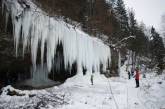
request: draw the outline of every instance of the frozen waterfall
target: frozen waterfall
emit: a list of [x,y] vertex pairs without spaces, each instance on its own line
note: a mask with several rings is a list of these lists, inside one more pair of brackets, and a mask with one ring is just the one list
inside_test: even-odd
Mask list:
[[[108,61],[110,62],[111,57],[110,52],[110,48],[97,38],[91,37],[87,34],[69,24],[64,22],[62,19],[50,17],[33,3],[31,0],[23,0],[21,3],[20,0],[2,0],[3,13],[5,13],[6,17],[6,22],[9,16],[11,16],[13,28],[14,43],[16,51],[16,56],[18,51],[20,40],[23,44],[23,56],[26,49],[30,47],[31,53],[31,57],[34,70],[37,68],[36,61],[38,48],[41,52],[40,56],[41,62],[41,66],[45,65],[44,64],[44,57],[46,57],[46,66],[49,73],[51,69],[55,60],[56,49],[58,44],[62,43],[63,47],[64,61],[65,68],[67,68],[68,64],[72,65],[74,62],[78,62],[77,63],[78,72],[82,72],[82,66],[85,67],[91,73],[93,69],[96,73],[100,71],[100,64],[104,65],[103,66],[103,70],[105,71],[107,66]],[[39,74],[33,74],[33,78],[35,78],[34,76],[38,75],[39,77]]]

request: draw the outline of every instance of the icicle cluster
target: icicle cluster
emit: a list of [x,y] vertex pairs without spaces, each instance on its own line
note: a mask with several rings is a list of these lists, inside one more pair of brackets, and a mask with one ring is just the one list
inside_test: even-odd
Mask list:
[[[44,63],[44,56],[46,56],[47,64],[46,63],[49,72],[50,71],[54,60],[58,43],[61,42],[63,46],[65,69],[69,64],[71,65],[75,62],[77,62],[79,71],[81,71],[82,66],[86,68],[87,70],[92,72],[92,68],[96,71],[100,71],[100,64],[103,64],[103,70],[105,70],[107,65],[108,61],[110,61],[110,48],[104,44],[103,43],[102,41],[96,38],[91,37],[87,34],[78,29],[74,28],[70,25],[66,23],[61,19],[50,17],[29,0],[3,0],[2,3],[2,7],[4,11],[6,14],[6,19],[8,19],[9,15],[11,16],[13,27],[14,42],[16,50],[17,55],[18,47],[21,40],[23,44],[23,54],[28,47],[31,48],[31,55],[32,59],[33,67],[36,68],[37,50],[41,48],[41,65],[45,64]],[[44,51],[45,47],[47,52],[45,53]]]

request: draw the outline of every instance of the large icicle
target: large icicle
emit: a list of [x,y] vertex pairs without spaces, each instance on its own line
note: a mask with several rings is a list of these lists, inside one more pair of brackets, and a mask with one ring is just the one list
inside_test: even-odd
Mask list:
[[[47,66],[48,71],[50,71],[52,67],[56,52],[56,49],[59,42],[62,42],[64,55],[65,69],[69,64],[71,65],[75,62],[77,62],[79,71],[81,71],[82,66],[86,68],[89,72],[92,72],[92,70],[96,71],[96,72],[100,70],[100,64],[104,65],[103,66],[103,70],[106,70],[106,67],[109,60],[110,62],[110,48],[104,44],[103,43],[102,41],[96,38],[91,37],[87,34],[78,29],[72,28],[74,27],[66,23],[61,19],[59,19],[47,16],[46,14],[29,0],[26,0],[26,4],[28,4],[28,6],[25,5],[20,3],[19,0],[3,0],[2,2],[2,6],[5,7],[3,10],[7,12],[11,15],[13,27],[13,35],[15,40],[16,55],[17,53],[18,46],[20,41],[22,41],[23,45],[23,55],[28,45],[30,49],[31,47],[31,54],[33,66],[34,70],[36,67],[37,52],[40,47],[41,51],[41,64],[43,67],[44,60],[44,56],[46,56],[47,62],[46,64]],[[44,49],[46,48],[47,53],[44,53]]]

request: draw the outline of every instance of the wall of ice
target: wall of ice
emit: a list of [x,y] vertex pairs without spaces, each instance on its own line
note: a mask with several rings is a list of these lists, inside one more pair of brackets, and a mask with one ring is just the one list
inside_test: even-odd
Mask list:
[[19,42],[23,43],[23,55],[28,48],[30,48],[31,52],[31,56],[32,60],[33,68],[36,69],[36,63],[38,50],[39,48],[41,52],[40,56],[41,62],[41,66],[45,65],[44,64],[44,58],[46,55],[46,64],[48,71],[50,71],[52,67],[55,60],[56,49],[58,44],[61,42],[63,46],[65,69],[69,64],[71,65],[75,62],[77,62],[78,73],[82,71],[82,66],[85,67],[91,73],[93,69],[95,72],[99,72],[101,63],[103,65],[103,69],[105,72],[107,65],[108,61],[110,62],[111,57],[110,52],[110,48],[106,45],[100,40],[96,38],[92,37],[78,29],[73,27],[73,26],[66,23],[61,19],[48,16],[48,15],[39,8],[32,2],[29,0],[2,0],[2,4],[3,12],[6,16],[6,22],[9,16],[11,16],[13,28],[14,43],[16,51],[16,55],[18,54]]

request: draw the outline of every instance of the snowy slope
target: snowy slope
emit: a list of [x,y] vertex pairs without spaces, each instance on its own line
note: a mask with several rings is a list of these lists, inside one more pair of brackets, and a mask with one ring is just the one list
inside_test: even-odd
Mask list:
[[[165,74],[159,76],[154,73],[149,73],[145,76],[148,78],[141,78],[140,83],[140,88],[135,88],[135,82],[133,77],[130,81],[126,78],[121,77],[121,78],[117,77],[108,79],[106,78],[102,75],[98,74],[94,75],[94,85],[91,85],[90,80],[90,75],[85,76],[79,75],[77,75],[67,80],[64,84],[57,87],[57,86],[51,88],[40,90],[24,91],[16,90],[21,94],[26,94],[23,96],[12,96],[6,95],[6,91],[4,91],[8,89],[15,90],[17,89],[14,89],[10,86],[5,87],[3,91],[2,95],[0,95],[0,108],[5,109],[9,109],[28,108],[32,109],[37,107],[43,109],[99,109],[158,109],[165,108],[164,102],[165,100]],[[121,68],[121,73],[126,76],[127,73],[126,73],[124,68]],[[35,96],[33,97],[29,97],[29,96],[34,94]]]

